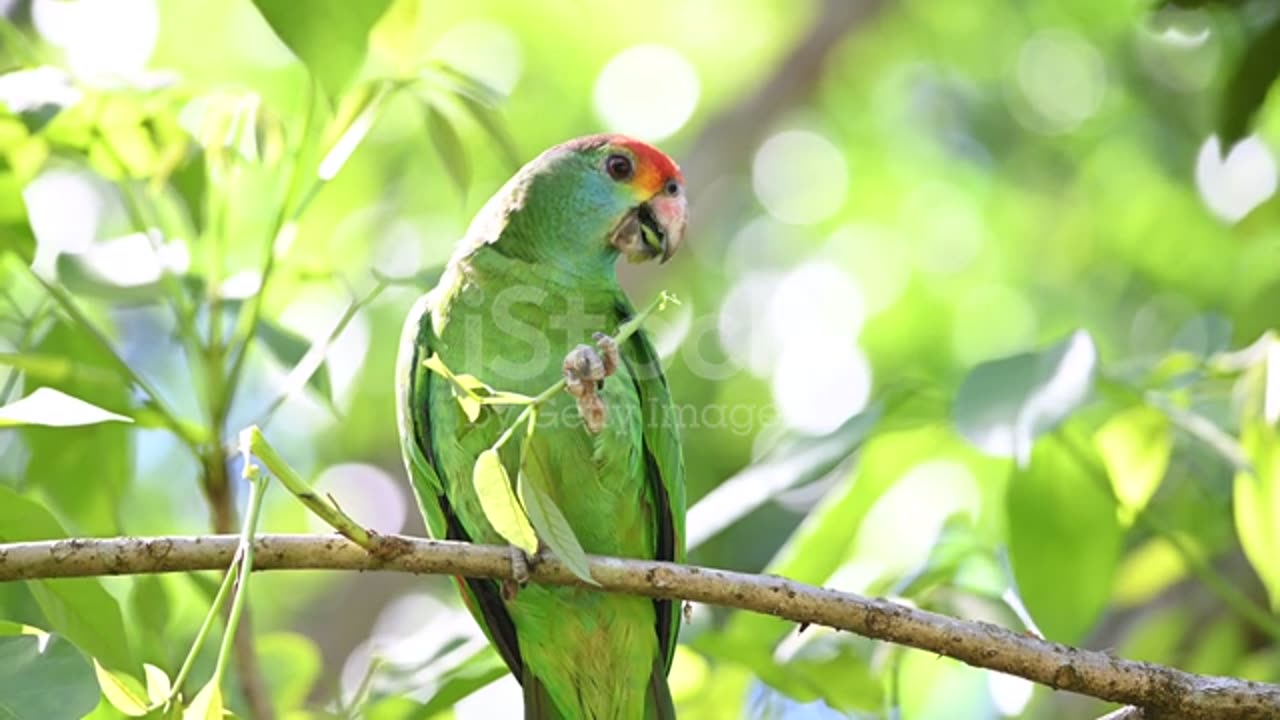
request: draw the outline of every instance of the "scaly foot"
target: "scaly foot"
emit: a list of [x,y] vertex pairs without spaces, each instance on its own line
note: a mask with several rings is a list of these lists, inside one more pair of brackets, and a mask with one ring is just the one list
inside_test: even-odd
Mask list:
[[595,333],[596,348],[583,344],[578,345],[566,355],[563,365],[563,370],[566,381],[566,390],[575,397],[580,415],[589,433],[598,433],[603,429],[606,417],[606,407],[599,393],[606,378],[614,373],[619,363],[617,343],[610,337],[602,333]]

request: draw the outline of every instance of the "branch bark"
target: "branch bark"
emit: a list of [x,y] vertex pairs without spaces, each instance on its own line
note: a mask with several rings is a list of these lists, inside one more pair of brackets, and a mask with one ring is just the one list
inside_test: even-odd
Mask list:
[[[1147,717],[1176,717],[1188,720],[1227,718],[1236,720],[1280,718],[1280,686],[1230,678],[1195,675],[1169,667],[1117,658],[1105,653],[1067,646],[983,622],[964,621],[888,601],[804,585],[787,579],[660,562],[594,557],[590,559],[592,574],[605,591],[694,601],[767,614],[799,623],[822,625],[947,656],[975,666],[1015,675],[1055,688],[1147,709]],[[237,537],[221,535],[192,537],[73,539],[0,545],[0,581],[225,569],[234,555]],[[338,535],[265,535],[258,538],[254,570],[310,569],[373,570],[512,579],[509,548],[394,536],[377,536],[377,552],[372,554]],[[550,557],[531,568],[531,581],[542,584],[584,586],[566,567]]]

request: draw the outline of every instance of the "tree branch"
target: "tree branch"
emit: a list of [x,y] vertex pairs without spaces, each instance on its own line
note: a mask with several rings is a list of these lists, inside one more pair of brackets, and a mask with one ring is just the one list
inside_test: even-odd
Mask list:
[[[787,579],[660,562],[591,557],[591,573],[605,591],[693,601],[763,613],[799,623],[822,625],[947,656],[980,667],[1016,675],[1050,687],[1148,709],[1146,717],[1262,719],[1280,717],[1280,686],[1229,678],[1196,675],[1168,667],[1117,658],[1102,652],[1074,648],[983,622],[963,621],[888,601],[804,585]],[[0,545],[0,581],[223,569],[231,563],[238,539],[234,536],[74,539]],[[257,538],[255,570],[302,569],[375,570],[512,579],[509,548],[394,536],[376,536],[379,552],[371,554],[338,535],[265,535]],[[531,580],[539,584],[585,586],[555,559],[546,559],[531,568]]]

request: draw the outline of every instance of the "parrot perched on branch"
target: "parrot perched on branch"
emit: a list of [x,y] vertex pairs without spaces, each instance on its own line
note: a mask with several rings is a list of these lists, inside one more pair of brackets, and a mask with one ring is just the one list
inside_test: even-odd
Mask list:
[[[436,287],[417,301],[404,326],[397,375],[398,418],[405,462],[429,531],[435,538],[506,544],[474,482],[478,458],[494,447],[505,476],[542,488],[587,553],[672,561],[683,560],[685,508],[684,470],[676,417],[655,350],[642,329],[615,344],[608,336],[636,313],[616,279],[616,259],[667,261],[681,245],[687,208],[682,174],[670,158],[648,144],[621,135],[594,135],[556,145],[526,165],[489,200],[471,224]],[[456,578],[464,601],[523,689],[525,719],[673,719],[674,709],[666,678],[673,656],[681,613],[673,602],[566,587],[510,586],[493,580]],[[536,421],[515,430],[516,440],[506,441],[521,408],[498,404],[466,405],[462,375],[491,390],[533,398],[564,378],[567,386],[537,409]]]

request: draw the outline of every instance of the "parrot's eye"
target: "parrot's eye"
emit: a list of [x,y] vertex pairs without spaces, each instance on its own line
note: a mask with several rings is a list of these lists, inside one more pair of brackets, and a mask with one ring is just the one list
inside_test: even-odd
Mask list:
[[605,161],[605,170],[614,181],[624,181],[630,179],[633,173],[633,165],[630,159],[623,155],[618,154],[614,154],[607,157]]
[[679,194],[680,190],[679,184],[674,180],[668,180],[664,187],[665,193],[670,196],[675,196]]

